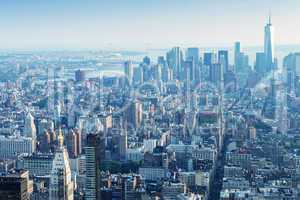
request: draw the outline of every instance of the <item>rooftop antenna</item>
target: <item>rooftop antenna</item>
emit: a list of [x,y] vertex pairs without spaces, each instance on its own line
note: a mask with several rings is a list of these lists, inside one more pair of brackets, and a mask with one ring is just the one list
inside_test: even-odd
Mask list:
[[271,11],[269,10],[268,20],[268,24],[271,25]]

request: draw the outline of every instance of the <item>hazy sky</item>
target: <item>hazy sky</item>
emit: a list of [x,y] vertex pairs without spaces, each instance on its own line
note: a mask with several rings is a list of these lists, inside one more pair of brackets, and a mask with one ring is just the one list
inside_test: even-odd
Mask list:
[[167,47],[171,45],[185,45],[208,46],[230,45],[238,39],[244,45],[263,45],[263,28],[270,10],[275,28],[275,38],[276,44],[300,44],[300,0],[1,0],[0,5],[0,48],[72,48],[135,47],[143,46],[160,47]]

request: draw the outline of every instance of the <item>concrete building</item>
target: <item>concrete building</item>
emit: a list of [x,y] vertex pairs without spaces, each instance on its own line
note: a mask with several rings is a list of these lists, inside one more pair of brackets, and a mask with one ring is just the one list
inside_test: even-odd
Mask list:
[[139,169],[139,173],[142,177],[143,179],[147,180],[156,181],[161,180],[167,177],[167,170],[165,168],[157,167],[140,167]]
[[22,154],[25,154],[30,155],[35,152],[35,140],[29,137],[15,136],[10,136],[6,137],[2,135],[0,137],[0,157],[3,158],[14,158]]
[[21,170],[23,171],[14,171],[7,174],[3,175],[0,176],[0,199],[7,200],[27,200],[30,198],[30,194],[32,191],[32,181],[29,180],[29,176],[28,171],[25,171]]
[[66,149],[63,145],[63,136],[61,130],[58,137],[59,146],[55,154],[52,167],[51,174],[50,183],[50,187],[49,185],[50,191],[49,200],[73,200],[74,198],[74,184],[71,178],[71,172],[68,153]]
[[52,166],[53,166],[54,154],[35,154],[33,155],[24,157],[23,160],[23,165],[24,169],[28,170],[30,175],[33,176],[48,176],[51,174]]
[[86,173],[85,190],[85,199],[88,200],[101,200],[100,181],[100,135],[96,134],[88,134],[87,137],[87,144],[85,148]]

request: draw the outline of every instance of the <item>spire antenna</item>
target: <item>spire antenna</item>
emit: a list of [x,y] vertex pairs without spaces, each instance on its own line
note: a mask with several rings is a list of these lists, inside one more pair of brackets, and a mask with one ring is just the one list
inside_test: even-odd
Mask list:
[[271,11],[269,11],[268,20],[268,22],[271,26]]

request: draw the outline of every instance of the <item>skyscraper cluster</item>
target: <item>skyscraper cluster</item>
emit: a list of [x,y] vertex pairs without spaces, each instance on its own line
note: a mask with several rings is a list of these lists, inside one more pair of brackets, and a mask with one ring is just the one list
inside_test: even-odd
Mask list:
[[275,59],[274,28],[270,17],[264,29],[264,48],[262,52],[256,52],[254,63],[250,62],[248,49],[239,42],[228,48],[205,48],[193,46],[185,48],[177,46],[152,53],[124,51],[43,52],[11,53],[0,56],[0,64],[11,68],[12,80],[0,81],[0,199],[101,200],[122,200],[167,199],[181,200],[194,199],[237,199],[241,200],[258,199],[299,199],[300,169],[300,138],[298,134],[300,115],[299,105],[300,87],[300,53],[290,51],[283,60],[282,65]]

